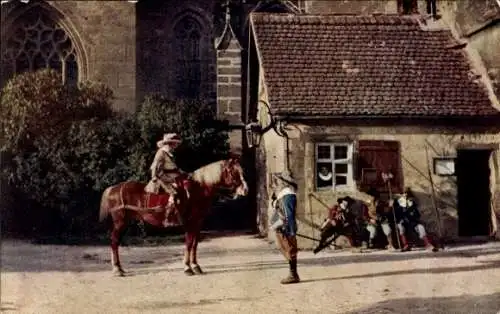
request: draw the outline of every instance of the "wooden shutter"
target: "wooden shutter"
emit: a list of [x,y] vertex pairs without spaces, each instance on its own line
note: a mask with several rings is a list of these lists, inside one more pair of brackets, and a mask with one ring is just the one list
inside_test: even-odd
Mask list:
[[[393,178],[391,181],[391,189],[393,193],[403,193],[403,179],[401,167],[400,148],[400,143],[396,141],[380,141],[369,140],[365,141],[359,141],[358,146],[356,172],[356,178],[358,182],[358,186],[362,191],[366,191],[372,186],[376,187],[381,192],[388,192],[388,185],[382,180],[382,172],[389,172],[393,174]],[[371,171],[376,178],[374,181],[368,182],[366,178]],[[365,176],[362,175],[364,171]]]

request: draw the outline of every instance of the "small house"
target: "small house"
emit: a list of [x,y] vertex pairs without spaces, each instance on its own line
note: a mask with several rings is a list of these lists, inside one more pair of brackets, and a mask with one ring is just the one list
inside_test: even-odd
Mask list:
[[[401,193],[405,187],[410,187],[416,195],[428,231],[447,239],[500,237],[497,227],[500,211],[500,173],[499,169],[500,115],[498,102],[487,76],[481,74],[481,64],[474,63],[448,29],[436,22],[430,23],[418,16],[376,15],[370,16],[348,15],[308,15],[253,13],[250,18],[247,122],[256,122],[262,135],[256,150],[257,170],[257,197],[260,211],[259,218],[261,233],[272,236],[267,227],[272,173],[289,169],[298,181],[298,210],[299,234],[319,238],[318,227],[337,198],[346,195],[363,199],[368,188],[373,186],[386,196]],[[302,236],[298,246],[308,249],[315,244]],[[384,181],[383,174],[392,174],[392,180]]]

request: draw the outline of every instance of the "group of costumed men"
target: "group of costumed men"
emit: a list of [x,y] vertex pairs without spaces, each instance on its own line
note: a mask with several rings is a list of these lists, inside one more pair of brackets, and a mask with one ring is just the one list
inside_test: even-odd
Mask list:
[[400,247],[402,251],[407,251],[411,249],[408,240],[408,232],[416,232],[428,250],[437,251],[437,248],[430,242],[423,224],[416,200],[410,188],[407,188],[400,196],[395,199],[391,199],[387,202],[381,201],[380,196],[376,189],[372,188],[365,194],[369,195],[369,200],[356,200],[348,196],[337,200],[337,204],[330,208],[328,212],[328,216],[321,227],[321,237],[320,242],[313,252],[317,253],[326,247],[331,243],[340,235],[348,235],[353,245],[356,246],[361,242],[364,247],[373,248],[379,226],[387,240],[387,249],[393,251],[395,250],[393,242],[391,225],[395,225],[397,229],[397,236],[399,237]]

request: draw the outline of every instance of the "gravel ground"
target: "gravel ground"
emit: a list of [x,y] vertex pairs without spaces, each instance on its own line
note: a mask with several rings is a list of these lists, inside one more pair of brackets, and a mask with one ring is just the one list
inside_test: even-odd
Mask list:
[[293,285],[281,286],[279,280],[287,274],[287,266],[274,245],[248,235],[206,238],[199,246],[199,263],[205,271],[204,275],[188,277],[182,273],[182,245],[175,245],[150,247],[130,246],[121,249],[122,265],[128,273],[126,277],[113,277],[111,273],[109,248],[104,246],[75,246],[35,245],[19,241],[6,240],[2,242],[1,259],[1,310],[6,313],[86,313],[305,313],[500,313],[500,243],[451,247],[437,253],[420,251],[398,252],[374,251],[370,253],[355,253],[348,251],[325,251],[315,255],[308,251],[299,252],[299,273],[303,282]]

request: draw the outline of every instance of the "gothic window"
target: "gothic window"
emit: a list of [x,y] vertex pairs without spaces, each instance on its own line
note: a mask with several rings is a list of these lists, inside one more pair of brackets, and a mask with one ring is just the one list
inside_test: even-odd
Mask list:
[[14,74],[29,71],[35,71],[44,68],[51,68],[60,71],[65,84],[76,85],[78,81],[78,66],[75,48],[70,38],[63,28],[39,9],[34,9],[24,15],[18,20],[2,48],[1,60],[2,68],[2,78],[3,82]]
[[193,18],[188,16],[179,21],[176,25],[174,29],[176,35],[178,47],[177,58],[177,62],[179,71],[177,71],[177,97],[182,98],[194,99],[200,97],[201,81],[201,66],[202,62],[201,57],[201,49],[200,45],[202,37],[201,28],[198,22]]

